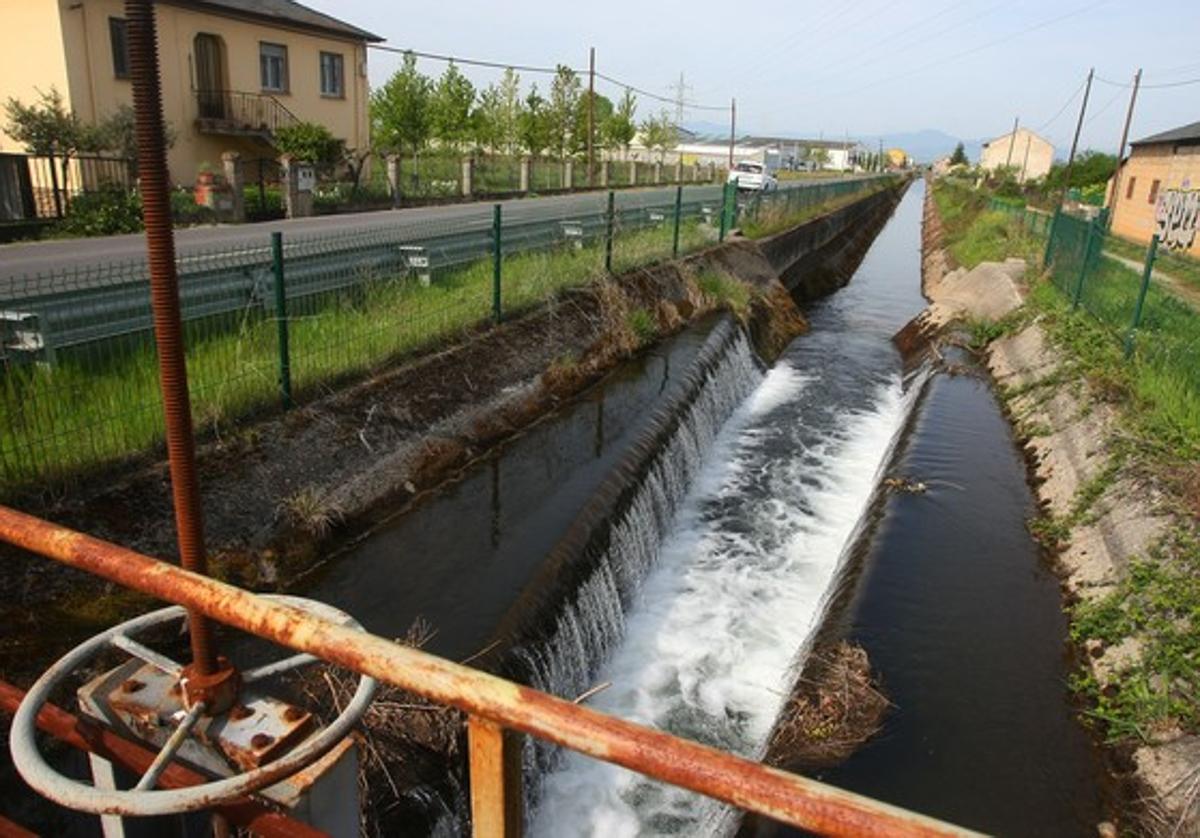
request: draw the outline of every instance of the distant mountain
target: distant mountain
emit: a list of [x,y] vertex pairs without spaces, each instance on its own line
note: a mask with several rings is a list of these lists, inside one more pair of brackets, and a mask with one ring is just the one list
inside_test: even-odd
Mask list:
[[[925,129],[920,131],[898,132],[880,135],[850,135],[870,147],[876,147],[882,138],[884,148],[902,148],[919,163],[928,163],[942,156],[951,154],[959,141],[963,142],[965,152],[970,160],[977,161],[981,150],[982,139],[961,139],[936,129]],[[684,122],[683,127],[699,135],[722,137],[728,137],[728,125],[712,121]],[[776,134],[783,137],[814,138],[821,136],[819,131],[800,132],[796,131],[786,131]],[[757,133],[749,125],[745,130],[739,129],[738,136]],[[840,139],[843,134],[831,132],[825,136],[829,139]]]
[[966,155],[971,160],[976,162],[979,158],[982,140],[958,138],[936,129],[927,129],[919,131],[885,134],[881,136],[885,148],[902,148],[919,163],[928,163],[942,156],[951,154],[959,141],[963,142]]

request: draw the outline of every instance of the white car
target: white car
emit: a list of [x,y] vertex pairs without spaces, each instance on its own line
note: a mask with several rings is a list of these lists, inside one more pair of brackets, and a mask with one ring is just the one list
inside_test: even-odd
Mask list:
[[778,182],[775,176],[761,163],[744,161],[736,163],[729,173],[727,181],[736,183],[738,189],[754,191],[771,191],[778,188]]

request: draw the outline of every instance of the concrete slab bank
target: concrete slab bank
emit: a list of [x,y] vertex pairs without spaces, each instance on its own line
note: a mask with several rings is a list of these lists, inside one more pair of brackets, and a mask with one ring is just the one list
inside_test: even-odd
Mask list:
[[[1059,522],[1068,529],[1049,538],[1067,602],[1094,601],[1112,592],[1128,573],[1131,560],[1147,558],[1169,533],[1175,523],[1158,488],[1144,476],[1120,466],[1111,455],[1120,432],[1116,411],[1074,373],[1036,319],[1020,320],[1025,291],[1023,260],[983,264],[969,271],[954,267],[942,246],[940,222],[930,188],[927,192],[923,243],[923,286],[932,306],[899,337],[905,342],[937,341],[963,321],[1020,323],[984,349],[991,376],[1025,449],[1031,479],[1047,520]],[[1110,765],[1123,789],[1121,833],[1200,835],[1197,791],[1200,787],[1200,738],[1174,730],[1147,732],[1141,745],[1110,750]],[[1102,690],[1115,688],[1116,676],[1139,660],[1142,646],[1135,636],[1110,645],[1092,637],[1083,639],[1082,660]],[[1118,834],[1115,826],[1103,823],[1100,834]]]

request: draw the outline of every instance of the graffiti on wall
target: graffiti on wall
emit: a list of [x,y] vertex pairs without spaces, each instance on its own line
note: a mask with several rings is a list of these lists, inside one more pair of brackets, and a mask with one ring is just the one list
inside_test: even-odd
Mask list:
[[1161,244],[1171,250],[1186,250],[1192,247],[1197,235],[1197,226],[1200,222],[1200,189],[1189,189],[1190,182],[1185,180],[1179,189],[1166,189],[1159,198],[1156,208],[1156,230]]

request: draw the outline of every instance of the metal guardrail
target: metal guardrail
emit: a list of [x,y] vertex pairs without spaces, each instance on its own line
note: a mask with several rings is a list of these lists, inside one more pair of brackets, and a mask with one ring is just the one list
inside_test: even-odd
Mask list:
[[615,717],[326,619],[115,545],[5,507],[0,507],[0,540],[153,597],[184,606],[211,619],[356,672],[372,677],[467,713],[473,823],[476,835],[505,835],[512,820],[511,795],[519,794],[506,767],[504,730],[521,732],[787,824],[832,836],[963,836],[977,833]]
[[[14,293],[0,303],[10,324],[1,351],[18,359],[23,351],[42,351],[51,363],[57,350],[149,331],[152,325],[145,265],[133,263],[114,266],[89,284],[86,279],[80,287],[46,292]],[[463,221],[457,229],[422,234],[402,229],[351,232],[327,239],[311,237],[286,238],[284,245],[289,300],[352,287],[382,276],[401,278],[409,274],[403,248],[415,246],[425,249],[431,270],[451,268],[486,258],[492,251],[492,230],[485,219]],[[262,245],[181,256],[178,260],[182,314],[185,322],[262,307],[272,297],[272,249],[266,240]],[[582,241],[595,242],[605,234],[606,217],[600,210],[565,219],[557,218],[504,224],[505,252],[511,254],[547,249],[581,239],[563,225],[566,219],[582,228]],[[661,205],[617,209],[616,227],[627,232],[661,226],[675,207],[666,198]],[[686,201],[683,205],[684,218],[704,218],[713,201]],[[782,193],[830,186],[827,182],[782,189]],[[41,277],[10,283],[10,293],[21,284],[36,285]]]

